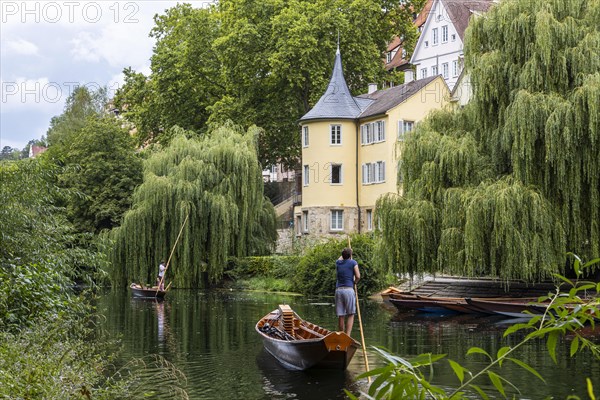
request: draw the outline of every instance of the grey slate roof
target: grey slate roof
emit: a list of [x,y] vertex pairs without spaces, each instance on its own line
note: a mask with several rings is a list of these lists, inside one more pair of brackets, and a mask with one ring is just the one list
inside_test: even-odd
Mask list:
[[394,107],[398,105],[412,96],[436,78],[437,76],[430,77],[414,81],[388,89],[376,91],[370,94],[359,95],[357,100],[368,99],[372,100],[372,104],[357,117],[362,118],[383,114]]
[[332,75],[327,89],[313,108],[299,120],[302,121],[317,119],[355,119],[372,102],[368,99],[362,99],[358,101],[351,95],[343,74],[341,56],[339,48],[336,53]]

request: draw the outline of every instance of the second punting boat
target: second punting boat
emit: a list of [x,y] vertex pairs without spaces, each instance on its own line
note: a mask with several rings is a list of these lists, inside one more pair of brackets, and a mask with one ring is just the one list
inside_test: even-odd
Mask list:
[[163,290],[158,290],[157,286],[150,287],[141,285],[136,283],[131,283],[130,287],[133,297],[140,298],[152,298],[163,299],[167,292],[170,286]]
[[278,309],[274,310],[259,320],[256,326],[256,331],[261,335],[265,349],[287,368],[298,370],[305,370],[311,368],[336,369],[342,370],[346,368],[354,355],[360,344],[345,333],[332,331],[302,319],[287,305],[280,305]]

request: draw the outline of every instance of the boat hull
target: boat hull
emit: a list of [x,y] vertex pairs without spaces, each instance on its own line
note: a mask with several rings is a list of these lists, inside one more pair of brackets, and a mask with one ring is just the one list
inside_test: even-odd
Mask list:
[[158,290],[156,287],[142,287],[139,285],[133,283],[129,286],[132,291],[132,296],[136,298],[158,298],[163,299],[167,292]]
[[467,298],[466,301],[471,305],[491,314],[497,314],[517,318],[530,317],[533,315],[543,314],[546,310],[546,306],[542,304],[532,304],[531,302],[515,301],[496,301],[484,299],[473,299]]

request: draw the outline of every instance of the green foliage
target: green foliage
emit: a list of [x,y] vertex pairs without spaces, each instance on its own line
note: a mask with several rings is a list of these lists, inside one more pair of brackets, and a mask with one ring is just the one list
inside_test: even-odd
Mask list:
[[[523,369],[524,373],[530,374],[538,381],[545,382],[543,376],[527,363],[517,357],[519,348],[531,340],[545,340],[548,351],[555,363],[559,338],[568,334],[573,337],[569,348],[571,357],[584,350],[591,352],[600,361],[600,346],[579,333],[580,329],[587,325],[594,327],[596,322],[600,317],[600,299],[585,297],[586,290],[600,291],[600,284],[582,281],[572,281],[564,277],[558,276],[570,290],[561,292],[558,286],[556,292],[539,298],[539,303],[548,302],[546,312],[542,315],[533,315],[527,322],[513,325],[504,332],[505,338],[518,332],[524,334],[524,338],[518,339],[516,344],[502,347],[493,355],[478,347],[472,347],[467,352],[467,356],[482,357],[487,365],[479,371],[471,371],[453,360],[446,360],[458,381],[455,388],[443,388],[432,385],[433,369],[436,362],[445,359],[446,355],[421,354],[411,359],[406,359],[391,354],[384,349],[374,348],[387,363],[384,367],[375,369],[360,375],[357,380],[368,376],[375,377],[368,390],[368,398],[373,399],[401,398],[406,399],[418,399],[429,398],[441,400],[448,399],[456,400],[472,398],[477,394],[483,399],[491,398],[493,389],[506,399],[511,392],[520,393],[518,388],[501,375],[503,363],[512,363]],[[583,264],[576,255],[574,263],[578,277],[600,262],[599,258]],[[592,381],[587,377],[587,387],[590,399],[594,400]],[[353,394],[347,392],[350,398],[357,399]]]
[[[348,246],[348,238],[342,239],[331,239],[324,243],[316,245],[303,256],[298,264],[297,272],[295,277],[296,291],[306,294],[319,295],[333,295],[335,291],[336,277],[335,261],[339,258],[343,249]],[[351,236],[351,245],[353,252],[353,259],[358,262],[361,278],[357,288],[360,295],[368,295],[382,288],[389,279],[387,272],[376,268],[373,263],[374,238],[368,234]]]
[[72,293],[73,279],[87,279],[82,271],[85,267],[94,268],[104,265],[104,257],[88,248],[83,248],[78,245],[79,238],[73,233],[72,227],[64,216],[64,210],[56,205],[69,193],[55,184],[61,169],[42,160],[28,160],[0,164],[0,223],[2,230],[0,237],[0,329],[11,330],[36,323],[38,319],[57,316],[74,308],[77,302]]
[[175,249],[169,273],[177,287],[201,287],[210,282],[215,282],[222,276],[228,257],[265,254],[271,250],[276,238],[275,215],[272,205],[264,196],[261,172],[256,153],[257,127],[244,132],[230,123],[212,131],[201,139],[186,139],[184,130],[173,128],[178,133],[167,148],[153,153],[144,163],[144,181],[133,194],[133,209],[126,214],[122,225],[110,234],[115,241],[112,257],[114,267],[110,274],[113,284],[126,287],[131,281],[153,282],[159,260],[168,258],[185,219],[190,217],[182,232],[181,241]]
[[224,274],[232,282],[225,282],[226,287],[233,287],[243,289],[267,291],[271,291],[292,292],[295,288],[293,279],[299,259],[297,256],[261,256],[257,257],[231,258],[225,271]]
[[405,141],[401,170],[404,180],[404,197],[389,195],[379,201],[377,209],[384,230],[378,252],[382,264],[399,272],[420,273],[439,271],[472,276],[489,275],[509,279],[540,280],[564,269],[564,255],[568,247],[585,257],[600,253],[600,117],[600,29],[595,19],[600,13],[600,5],[596,2],[557,0],[546,2],[516,0],[495,4],[488,13],[471,21],[465,40],[465,64],[473,86],[473,99],[463,110],[435,112]]
[[66,101],[63,114],[53,117],[50,123],[50,127],[47,133],[47,140],[50,148],[55,147],[51,152],[55,158],[60,158],[66,154],[69,144],[73,139],[73,135],[84,127],[88,117],[101,115],[108,101],[107,92],[107,88],[101,88],[94,91],[89,89],[85,86],[79,86],[71,93]]
[[110,229],[119,225],[123,214],[131,207],[131,198],[133,191],[142,179],[142,161],[135,153],[132,141],[128,133],[120,127],[120,122],[112,117],[102,117],[92,116],[87,118],[84,125],[79,132],[73,134],[63,161],[69,167],[60,176],[61,185],[76,191],[79,195],[71,197],[67,203],[68,216],[79,231],[97,233],[104,229]]
[[157,40],[151,62],[152,74],[146,77],[129,69],[125,70],[125,85],[115,96],[115,105],[123,110],[123,115],[137,127],[138,143],[158,142],[166,145],[170,139],[163,134],[174,124],[203,136],[208,130],[207,126],[219,126],[229,119],[246,128],[255,125],[262,127],[258,149],[260,160],[265,166],[281,162],[287,165],[295,165],[300,150],[298,136],[297,120],[315,104],[328,83],[338,39],[345,58],[345,75],[352,92],[365,92],[367,83],[380,80],[385,76],[381,56],[393,34],[404,34],[409,42],[417,38],[412,24],[411,5],[420,8],[424,0],[397,2],[386,0],[299,0],[287,2],[278,1],[223,0],[213,7],[197,8],[184,4],[175,6],[155,18],[155,26],[150,35]]

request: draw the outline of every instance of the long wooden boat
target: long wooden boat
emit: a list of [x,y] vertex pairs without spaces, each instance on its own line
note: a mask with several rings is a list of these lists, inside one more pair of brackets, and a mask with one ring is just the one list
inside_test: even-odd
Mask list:
[[158,286],[149,287],[140,285],[136,283],[131,283],[130,288],[132,292],[133,297],[140,298],[156,298],[163,299],[166,294],[168,290],[168,286],[165,290],[158,290]]
[[391,286],[379,293],[384,303],[392,304],[389,300],[396,294],[400,295],[406,293],[395,287]]
[[477,298],[467,298],[466,300],[469,304],[486,312],[492,314],[498,314],[518,318],[526,317],[538,314],[542,314],[546,311],[547,306],[543,304],[537,303],[535,299],[505,299],[501,300],[495,299]]
[[[400,310],[411,309],[423,312],[437,313],[452,312],[475,314],[496,314],[487,307],[480,307],[472,302],[468,302],[467,298],[455,297],[432,297],[417,295],[410,293],[391,293],[389,301],[393,304]],[[509,303],[526,304],[536,302],[538,298],[481,298],[471,300],[484,300],[489,302],[494,301],[505,303]]]
[[305,370],[311,368],[336,369],[345,370],[360,344],[345,333],[331,331],[302,319],[287,305],[279,305],[278,309],[274,310],[259,320],[255,328],[257,332],[262,338],[265,349],[287,368],[298,370]]

